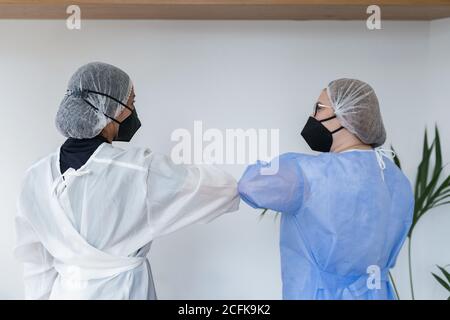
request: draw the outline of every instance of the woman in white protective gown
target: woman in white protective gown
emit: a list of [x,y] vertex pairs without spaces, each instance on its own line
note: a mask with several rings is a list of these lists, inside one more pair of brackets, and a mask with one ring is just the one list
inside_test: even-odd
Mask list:
[[112,145],[111,141],[129,141],[141,125],[134,104],[134,89],[129,76],[121,70],[109,64],[96,62],[85,65],[78,69],[69,81],[68,91],[59,108],[56,118],[56,126],[61,133],[69,139],[53,153],[33,164],[26,172],[20,191],[16,221],[17,244],[14,255],[24,264],[25,295],[27,299],[156,299],[150,266],[146,258],[153,240],[196,222],[208,222],[224,213],[236,211],[239,206],[237,184],[233,177],[213,166],[176,165],[167,157],[145,148],[132,148],[125,150]]

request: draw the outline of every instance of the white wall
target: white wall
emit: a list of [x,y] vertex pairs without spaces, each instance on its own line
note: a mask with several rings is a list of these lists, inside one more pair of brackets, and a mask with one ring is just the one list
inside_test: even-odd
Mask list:
[[[424,127],[438,121],[441,131],[446,162],[450,160],[450,136],[448,95],[450,82],[448,53],[450,40],[450,20],[427,22],[384,22],[382,31],[368,31],[363,22],[328,22],[112,21],[83,21],[82,31],[67,31],[64,21],[4,21],[0,22],[0,79],[2,123],[0,169],[0,198],[2,206],[0,213],[0,298],[22,298],[21,267],[13,260],[12,251],[14,241],[13,220],[17,191],[23,172],[34,160],[56,149],[64,140],[56,131],[53,124],[56,109],[65,92],[67,80],[77,67],[89,61],[99,60],[117,65],[127,71],[134,80],[137,97],[137,105],[143,126],[133,141],[133,145],[148,146],[157,151],[168,152],[174,144],[170,140],[170,133],[177,128],[192,128],[194,120],[202,120],[207,128],[281,128],[281,152],[291,151],[310,152],[299,134],[321,89],[332,79],[345,76],[360,78],[372,84],[379,96],[388,136],[388,144],[393,143],[402,158],[406,173],[413,178],[420,155]],[[256,212],[242,203],[240,212],[223,217],[208,225],[192,226],[155,243],[150,255],[159,297],[163,299],[172,298],[277,299],[281,298],[281,289],[278,244],[278,223],[269,217],[260,221]],[[445,298],[446,294],[429,275],[435,263],[450,264],[449,235],[449,207],[432,213],[418,226],[414,255],[417,294],[418,298]],[[404,251],[394,273],[403,299],[408,297],[408,282],[405,256]],[[223,166],[238,178],[245,166]]]

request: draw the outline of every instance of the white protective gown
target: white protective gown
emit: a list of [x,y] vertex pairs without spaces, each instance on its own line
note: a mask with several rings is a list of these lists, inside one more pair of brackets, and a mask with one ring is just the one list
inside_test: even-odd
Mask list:
[[137,148],[124,150],[104,142],[78,171],[70,168],[62,175],[59,168],[59,150],[34,164],[27,172],[20,192],[16,222],[17,244],[15,255],[24,265],[25,294],[27,299],[156,299],[150,266],[146,258],[153,240],[196,222],[208,222],[224,213],[237,210],[239,205],[236,181],[233,177],[213,166],[190,166],[176,165],[166,156],[153,153],[149,149]]

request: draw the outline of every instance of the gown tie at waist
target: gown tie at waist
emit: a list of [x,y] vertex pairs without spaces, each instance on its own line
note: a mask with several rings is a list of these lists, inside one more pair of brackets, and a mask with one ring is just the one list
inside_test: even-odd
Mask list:
[[[67,264],[63,262],[55,262],[54,266],[59,275],[66,280],[81,281],[106,278],[111,277],[136,268],[142,265],[146,261],[146,257],[134,257],[122,258],[118,257],[117,259],[106,261],[94,261],[90,266],[86,264],[83,266],[75,264]],[[86,261],[89,261],[88,257]]]
[[[370,288],[368,284],[369,279],[372,284],[372,278],[374,282],[378,280],[381,282],[389,282],[389,269],[388,268],[384,269],[381,269],[379,275],[379,279],[374,274],[366,273],[361,275],[349,276],[342,276],[335,274],[323,271],[318,272],[318,289],[332,290],[342,288],[344,288],[344,291],[349,291],[352,294],[349,296],[360,296],[365,294],[370,290],[378,290],[375,288]],[[345,292],[343,293],[345,296]]]

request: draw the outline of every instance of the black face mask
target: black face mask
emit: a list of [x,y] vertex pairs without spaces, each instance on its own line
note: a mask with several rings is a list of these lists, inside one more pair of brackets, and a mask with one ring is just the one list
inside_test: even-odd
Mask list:
[[309,118],[301,133],[301,134],[312,150],[322,152],[329,152],[331,148],[333,141],[333,134],[344,128],[345,127],[341,127],[331,132],[321,123],[337,117],[334,114],[334,116],[321,120],[320,121],[311,116]]
[[97,111],[101,111],[87,100],[88,94],[90,93],[102,95],[107,97],[113,100],[122,105],[126,108],[131,111],[131,115],[121,122],[110,116],[104,113],[103,114],[110,119],[119,124],[119,130],[117,135],[114,139],[114,141],[120,141],[129,142],[141,126],[141,123],[139,119],[135,107],[133,110],[119,100],[109,95],[100,92],[84,89],[86,90],[68,90],[68,95],[72,95],[81,98],[89,105]]
[[131,111],[131,115],[129,116],[123,121],[119,123],[119,130],[117,135],[114,140],[115,141],[120,141],[129,142],[141,126],[141,122],[140,121],[137,114],[136,109],[132,109]]

